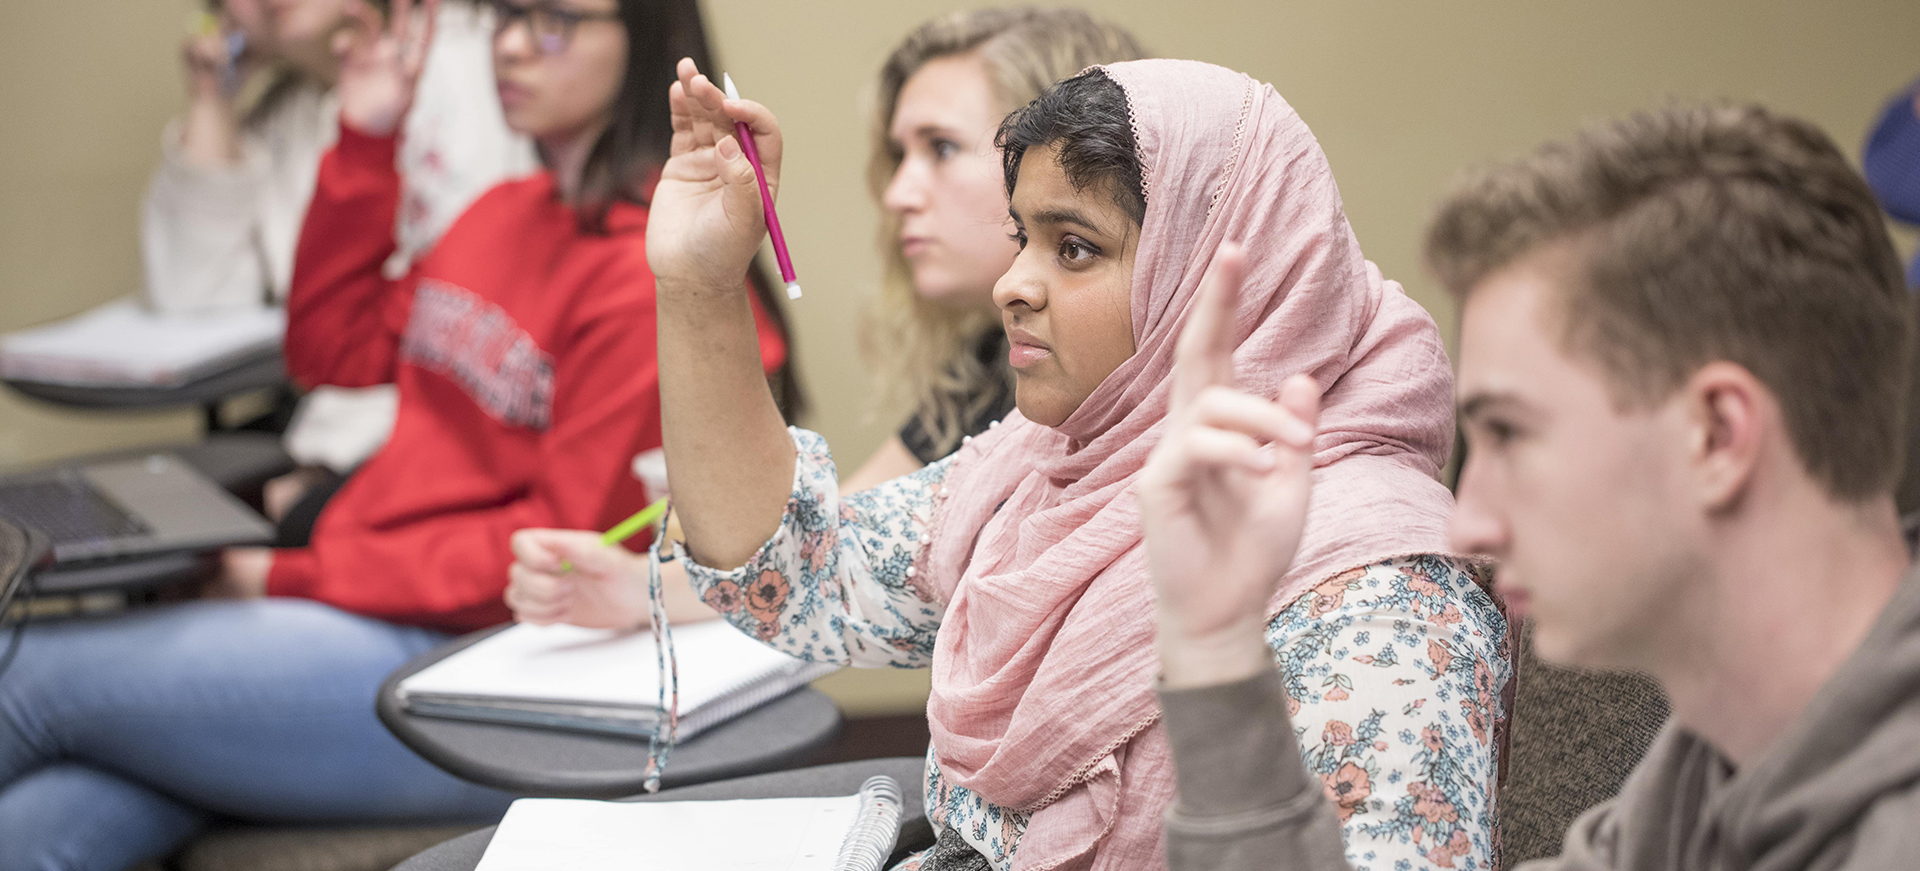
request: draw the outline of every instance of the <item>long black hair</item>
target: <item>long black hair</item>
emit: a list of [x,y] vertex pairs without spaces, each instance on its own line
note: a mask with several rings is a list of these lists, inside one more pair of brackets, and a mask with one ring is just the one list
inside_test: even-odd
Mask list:
[[[577,211],[583,230],[605,233],[607,212],[616,201],[647,205],[649,177],[669,158],[672,134],[667,92],[677,79],[676,66],[681,57],[691,57],[704,72],[716,71],[697,0],[618,0],[619,14],[628,38],[628,63],[606,127],[589,153],[582,170]],[[769,379],[784,417],[790,422],[806,412],[807,402],[797,379],[795,342],[779,295],[760,259],[755,257],[747,277],[766,314],[786,342],[787,360]]]

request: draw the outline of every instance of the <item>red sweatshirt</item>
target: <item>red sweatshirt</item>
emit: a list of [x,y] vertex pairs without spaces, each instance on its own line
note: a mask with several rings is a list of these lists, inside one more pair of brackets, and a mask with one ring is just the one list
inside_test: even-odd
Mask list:
[[[643,256],[645,209],[623,202],[612,207],[606,236],[582,232],[573,211],[558,199],[550,173],[498,185],[474,203],[402,280],[386,280],[380,269],[395,247],[392,230],[400,193],[395,139],[371,137],[343,126],[337,146],[324,157],[296,253],[284,350],[290,375],[305,386],[397,384],[399,413],[390,441],[351,477],[321,513],[308,548],[276,550],[268,593],[313,598],[354,613],[457,632],[499,623],[511,615],[501,600],[510,563],[509,535],[524,527],[605,528],[642,507],[649,499],[629,468],[636,453],[661,446],[653,281]],[[770,372],[785,359],[785,345],[765,317],[760,318],[762,358]]]

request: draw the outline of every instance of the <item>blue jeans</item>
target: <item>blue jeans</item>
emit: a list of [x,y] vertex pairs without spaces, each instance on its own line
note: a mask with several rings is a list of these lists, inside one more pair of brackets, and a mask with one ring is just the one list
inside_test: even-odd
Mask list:
[[283,822],[438,820],[493,822],[513,797],[462,781],[421,760],[388,733],[373,713],[378,686],[391,671],[448,636],[350,614],[307,599],[271,598],[249,602],[203,601],[147,609],[109,618],[37,623],[29,627],[13,667],[0,678],[0,871],[63,869],[115,870],[173,851],[214,817]]

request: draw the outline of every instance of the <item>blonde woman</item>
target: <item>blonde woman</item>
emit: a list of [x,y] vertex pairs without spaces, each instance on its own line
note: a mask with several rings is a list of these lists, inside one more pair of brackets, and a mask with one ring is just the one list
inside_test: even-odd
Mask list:
[[[1003,118],[1050,86],[1092,65],[1139,58],[1147,54],[1128,31],[1075,8],[1020,7],[952,13],[924,22],[896,47],[881,69],[868,184],[884,208],[879,240],[886,266],[882,291],[867,326],[867,349],[889,399],[916,408],[900,430],[845,481],[845,491],[861,489],[912,472],[957,450],[963,437],[983,431],[1014,407],[1007,342],[990,294],[1017,254],[995,134]],[[644,563],[619,549],[602,547],[594,532],[528,529],[513,536],[516,558],[506,599],[520,621],[606,627],[636,626],[646,621]],[[688,620],[712,615],[682,584],[670,583],[669,616]]]
[[1001,119],[1054,83],[1095,64],[1140,58],[1146,54],[1130,33],[1077,9],[1024,7],[952,13],[923,23],[894,50],[881,71],[868,183],[885,210],[878,241],[886,264],[881,293],[867,325],[866,348],[888,402],[915,408],[902,427],[847,482],[848,489],[861,489],[919,468],[956,450],[965,435],[977,434],[1013,407],[1006,341],[990,296],[994,282],[1007,270],[1018,250],[1012,238],[999,157],[992,139]]

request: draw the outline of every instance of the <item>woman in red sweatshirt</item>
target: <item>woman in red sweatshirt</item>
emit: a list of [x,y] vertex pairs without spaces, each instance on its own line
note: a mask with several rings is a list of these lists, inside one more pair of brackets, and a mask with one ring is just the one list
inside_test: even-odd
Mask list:
[[[117,869],[169,852],[214,816],[267,820],[481,819],[498,815],[510,797],[456,780],[410,754],[375,721],[372,700],[385,674],[454,633],[503,621],[510,532],[526,526],[603,527],[640,508],[649,498],[628,468],[636,454],[660,446],[653,282],[644,257],[645,191],[671,140],[666,94],[677,58],[707,54],[695,0],[495,0],[494,72],[507,123],[535,140],[547,169],[485,193],[403,277],[384,276],[401,189],[393,157],[428,40],[433,5],[396,0],[385,23],[362,5],[359,26],[341,37],[340,141],[323,160],[296,256],[285,351],[291,374],[304,385],[398,385],[399,415],[391,440],[330,501],[305,548],[231,550],[219,588],[230,597],[147,609],[112,618],[54,623],[27,635],[0,694],[0,867]],[[762,295],[759,341],[764,367],[778,371],[787,353],[775,306]]]
[[[550,169],[525,180],[499,185],[476,202],[407,276],[393,282],[381,273],[395,246],[390,232],[401,189],[394,159],[411,89],[406,46],[369,44],[348,55],[342,74],[342,127],[338,146],[324,158],[295,259],[286,344],[288,370],[301,384],[358,387],[394,382],[402,397],[394,435],[327,504],[306,547],[230,554],[227,580],[240,591],[311,597],[363,615],[450,630],[474,629],[510,618],[501,600],[512,531],[531,526],[607,527],[644,505],[648,494],[627,468],[634,455],[660,446],[652,279],[642,252],[646,211],[638,195],[668,146],[671,132],[661,85],[675,55],[700,48],[697,10],[686,2],[681,35],[656,25],[623,35],[616,3],[526,6],[497,2],[496,78],[506,122],[534,139]],[[778,323],[761,317],[762,364],[778,370],[786,350]],[[625,4],[658,15],[658,2]]]

